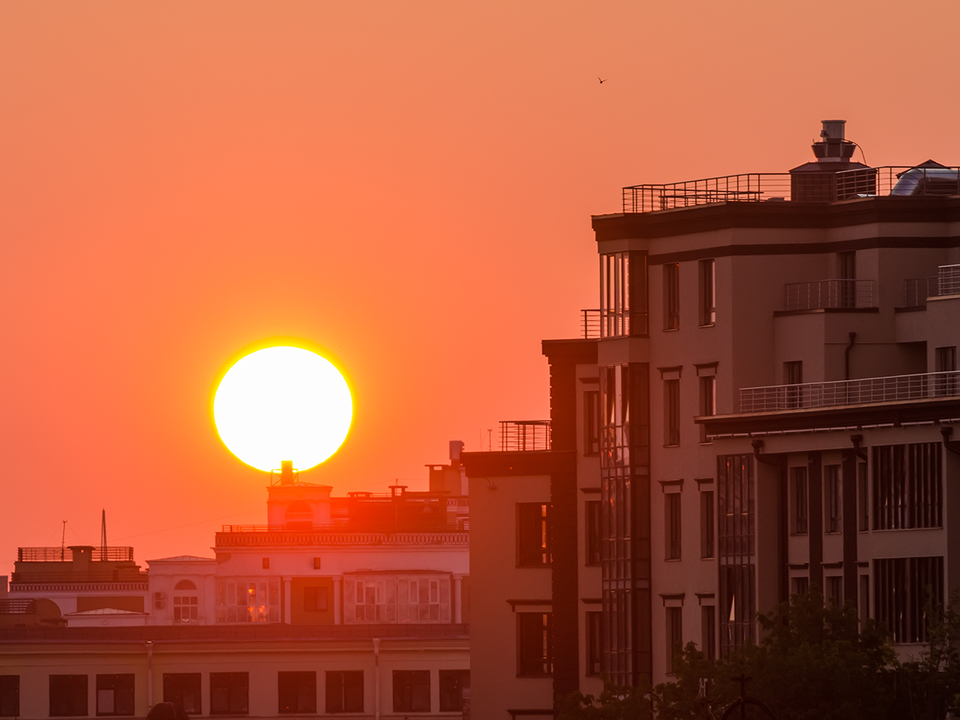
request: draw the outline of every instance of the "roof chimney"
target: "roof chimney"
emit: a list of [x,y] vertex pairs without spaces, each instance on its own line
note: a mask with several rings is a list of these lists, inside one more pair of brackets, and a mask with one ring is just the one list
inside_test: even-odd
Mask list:
[[283,460],[281,462],[280,485],[293,485],[295,480],[293,466],[291,460]]
[[855,144],[845,140],[845,120],[822,120],[821,141],[813,144],[812,149],[818,161],[822,163],[831,162],[848,162],[853,155]]

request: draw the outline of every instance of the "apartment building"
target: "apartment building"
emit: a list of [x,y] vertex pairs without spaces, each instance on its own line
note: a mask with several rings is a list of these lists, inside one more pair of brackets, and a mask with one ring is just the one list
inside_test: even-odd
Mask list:
[[[542,343],[550,367],[551,419],[543,446],[522,442],[465,457],[472,498],[474,547],[495,547],[495,558],[476,552],[470,561],[475,597],[473,659],[474,709],[485,717],[551,716],[554,698],[573,690],[599,692],[602,676],[621,686],[670,678],[676,648],[692,640],[710,657],[728,652],[757,637],[755,615],[815,583],[827,596],[885,622],[905,654],[925,640],[923,608],[930,587],[937,602],[960,583],[960,504],[955,426],[960,419],[956,348],[960,341],[960,171],[931,161],[915,166],[874,168],[855,162],[843,121],[825,121],[811,161],[780,174],[757,174],[624,188],[622,212],[592,218],[599,256],[600,311],[584,311],[584,338]],[[504,434],[527,438],[522,423],[506,423]],[[483,661],[498,654],[516,661],[492,667]]]
[[429,490],[418,493],[396,484],[385,494],[357,492],[332,497],[332,487],[301,482],[290,466],[273,476],[267,491],[267,521],[264,525],[225,526],[216,534],[211,558],[184,556],[148,560],[145,572],[133,562],[133,548],[75,546],[71,548],[21,548],[7,596],[0,598],[0,717],[144,716],[160,700],[178,704],[190,715],[269,717],[281,715],[348,716],[361,718],[462,717],[470,695],[469,654],[470,594],[468,544],[469,506],[457,443],[452,443],[451,463],[430,466]]

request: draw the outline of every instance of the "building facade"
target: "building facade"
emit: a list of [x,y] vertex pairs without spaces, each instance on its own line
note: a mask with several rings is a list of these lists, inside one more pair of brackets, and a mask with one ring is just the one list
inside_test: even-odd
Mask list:
[[[475,709],[487,717],[550,716],[555,698],[574,690],[597,693],[603,676],[619,686],[670,678],[676,649],[691,641],[713,658],[757,638],[756,614],[815,584],[833,601],[854,603],[861,615],[886,622],[903,653],[926,640],[923,612],[928,586],[939,603],[960,579],[960,504],[955,427],[960,418],[956,349],[960,333],[960,172],[931,161],[909,168],[872,168],[851,160],[855,145],[845,139],[843,121],[826,121],[813,161],[782,174],[734,176],[682,183],[624,188],[624,212],[592,218],[600,261],[600,310],[585,312],[585,338],[542,344],[550,365],[551,446],[465,455],[475,512],[472,533],[486,542],[493,526],[513,529],[500,543],[500,573],[516,581],[489,588],[496,567],[476,552],[471,560],[473,583],[490,597],[474,609]],[[541,564],[527,562],[527,547],[534,542],[534,505],[542,512]],[[493,642],[518,659],[513,667],[490,668],[479,660],[494,653]]]

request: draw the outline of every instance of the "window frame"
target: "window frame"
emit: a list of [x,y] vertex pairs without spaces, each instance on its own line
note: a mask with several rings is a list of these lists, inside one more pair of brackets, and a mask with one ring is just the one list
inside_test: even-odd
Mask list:
[[664,311],[663,326],[663,331],[675,331],[680,329],[680,272],[679,263],[663,263],[663,307]]
[[[249,715],[249,672],[242,672],[210,672],[209,679],[210,715]],[[221,706],[221,698],[217,693],[224,690],[227,692],[226,707]],[[234,699],[239,699],[239,695],[235,696],[234,692],[242,690],[243,703],[234,703]]]
[[600,566],[602,559],[602,546],[603,542],[601,526],[602,514],[602,502],[598,500],[586,500],[584,504],[584,545],[585,555],[584,564],[589,567]]
[[675,675],[677,660],[683,648],[683,606],[669,606],[665,608],[666,649],[665,647],[666,669],[666,675]]
[[[325,674],[325,710],[326,714],[351,713],[364,713],[364,670],[327,670]],[[339,700],[337,703],[331,702],[335,699]]]
[[664,425],[664,447],[679,447],[681,440],[680,427],[681,423],[680,398],[680,378],[664,378],[663,383]]
[[516,567],[523,568],[548,567],[552,565],[552,503],[516,503]]
[[[393,713],[431,713],[431,670],[393,670],[392,680],[393,684]],[[397,682],[401,679],[405,682]]]
[[700,491],[700,523],[701,541],[700,546],[701,552],[700,559],[715,559],[716,555],[715,542],[715,500],[713,487]]
[[716,323],[716,263],[715,258],[705,258],[698,261],[699,309],[699,327],[713,327]]
[[[117,716],[122,718],[136,715],[135,694],[135,673],[121,673],[119,674],[97,674],[95,679],[96,695],[96,716],[101,717]],[[114,710],[101,709],[101,693],[113,692],[112,701]],[[125,708],[118,708],[118,691]]]
[[[202,711],[202,673],[162,673],[162,693],[163,701],[172,703],[178,706],[188,714],[200,715]],[[184,707],[183,697],[185,689],[195,693],[195,703],[191,705],[190,709]]]
[[439,695],[439,712],[462,712],[470,697],[470,669],[439,669],[438,673]]
[[21,713],[20,708],[20,675],[4,674],[0,676],[0,717],[19,717]]
[[664,556],[666,561],[678,561],[682,559],[682,504],[680,492],[670,492],[664,494],[664,499],[665,551]]
[[[317,684],[316,671],[277,671],[278,702],[278,714],[317,714]],[[301,702],[305,698],[307,707],[301,709]],[[292,704],[296,704],[296,709],[291,709]],[[308,692],[302,692],[305,688]]]
[[[85,674],[51,674],[48,679],[49,689],[49,717],[89,717],[89,676]],[[64,707],[60,707],[61,702],[54,702],[55,689],[60,691],[69,691],[78,693],[78,697],[71,698],[63,703]],[[76,684],[71,688],[69,684]],[[56,689],[55,685],[62,685]],[[82,712],[77,711],[82,707]]]
[[517,677],[553,677],[552,612],[516,612],[517,650]]

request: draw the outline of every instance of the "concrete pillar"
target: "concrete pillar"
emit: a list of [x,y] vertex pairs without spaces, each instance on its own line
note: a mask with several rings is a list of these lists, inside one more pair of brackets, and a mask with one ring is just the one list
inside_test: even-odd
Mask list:
[[333,593],[334,623],[338,625],[344,624],[342,610],[342,576],[338,576],[333,579],[334,586]]
[[282,579],[283,585],[283,602],[284,606],[283,621],[287,624],[292,624],[292,581],[290,577]]
[[453,622],[457,624],[462,623],[462,575],[457,574],[453,575],[454,587],[453,599],[454,613]]

